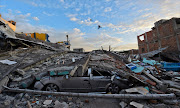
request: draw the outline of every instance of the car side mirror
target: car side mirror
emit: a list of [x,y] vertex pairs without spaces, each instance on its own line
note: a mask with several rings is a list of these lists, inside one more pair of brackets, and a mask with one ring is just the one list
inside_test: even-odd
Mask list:
[[93,79],[93,74],[90,74],[90,79]]

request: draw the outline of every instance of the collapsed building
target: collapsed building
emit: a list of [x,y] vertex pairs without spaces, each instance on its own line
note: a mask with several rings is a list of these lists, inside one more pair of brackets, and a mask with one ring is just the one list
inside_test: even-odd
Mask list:
[[[1,21],[0,24],[0,37],[1,43],[0,64],[0,107],[34,108],[45,107],[52,107],[59,108],[63,107],[68,108],[85,107],[89,108],[102,107],[107,108],[111,107],[115,108],[123,107],[121,108],[134,107],[141,108],[145,107],[149,108],[160,107],[170,107],[174,108],[179,107],[180,86],[179,82],[180,73],[171,70],[167,70],[158,62],[145,57],[141,60],[136,50],[132,50],[122,53],[103,50],[96,50],[89,52],[84,52],[83,49],[72,51],[69,50],[70,46],[67,35],[67,41],[64,41],[56,43],[52,43],[29,36],[23,33],[15,33],[5,22]],[[129,56],[130,53],[136,56]]]
[[76,52],[85,52],[83,48],[74,48],[73,51]]

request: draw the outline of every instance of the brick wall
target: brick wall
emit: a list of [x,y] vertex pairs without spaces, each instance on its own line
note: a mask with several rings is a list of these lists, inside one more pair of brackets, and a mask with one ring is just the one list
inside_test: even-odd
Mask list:
[[[156,26],[152,28],[152,30],[145,33],[141,35],[137,36],[138,42],[139,51],[140,55],[142,53],[146,53],[152,51],[160,49],[158,48],[163,48],[168,46],[168,47],[165,51],[165,52],[170,51],[178,51],[178,42],[180,42],[180,28],[175,28],[177,27],[176,26],[178,27],[179,27],[179,25],[177,26],[176,21],[177,18],[171,18],[173,19],[163,21],[163,23],[161,23]],[[144,37],[144,40],[141,40],[140,37]]]

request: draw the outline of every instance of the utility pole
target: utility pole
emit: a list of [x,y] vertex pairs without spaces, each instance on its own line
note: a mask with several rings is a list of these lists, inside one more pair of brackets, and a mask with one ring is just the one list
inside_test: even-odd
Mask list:
[[67,49],[68,48],[70,51],[70,43],[68,37],[68,35],[66,35],[67,39],[66,45],[68,45]]
[[103,51],[103,47],[101,45],[101,47]]
[[67,44],[69,40],[68,39],[68,35],[66,35],[67,39]]

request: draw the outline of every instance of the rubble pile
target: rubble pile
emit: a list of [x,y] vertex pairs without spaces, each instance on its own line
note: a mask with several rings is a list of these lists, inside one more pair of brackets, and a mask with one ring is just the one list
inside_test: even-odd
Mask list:
[[[126,54],[103,50],[96,50],[89,52],[77,52],[69,51],[65,46],[41,41],[40,40],[32,39],[21,34],[15,34],[11,31],[12,36],[7,35],[5,31],[1,31],[0,40],[3,44],[0,44],[0,93],[0,107],[6,108],[38,108],[43,107],[47,108],[51,107],[58,108],[79,108],[103,107],[107,108],[111,107],[116,108],[116,107],[127,108],[131,107],[144,108],[157,108],[161,107],[166,108],[179,108],[180,100],[180,63],[172,63],[150,59],[149,57],[136,54]],[[1,29],[5,27],[0,25]]]
[[[173,93],[176,95],[172,98],[162,99],[159,98],[155,99],[140,99],[138,100],[133,98],[123,99],[108,99],[115,102],[113,107],[127,107],[132,106],[140,108],[145,107],[178,107],[179,103],[180,84],[178,79],[180,75],[180,73],[172,71],[167,71],[163,69],[162,64],[157,62],[157,61],[144,58],[141,61],[139,56],[134,57],[130,56],[127,60],[120,59],[116,59],[117,57],[122,58],[122,55],[110,52],[104,51],[93,51],[89,53],[77,53],[64,51],[62,52],[53,51],[41,48],[21,48],[10,52],[6,55],[1,55],[0,60],[10,60],[7,62],[0,62],[1,70],[1,78],[3,82],[6,77],[6,83],[0,82],[5,86],[10,88],[35,90],[34,86],[35,82],[40,81],[43,77],[50,76],[54,76],[50,73],[65,72],[71,72],[77,67],[74,75],[81,77],[83,77],[81,67],[84,69],[84,75],[87,75],[89,70],[103,74],[103,76],[110,76],[116,74],[120,78],[127,81],[126,89],[119,89],[119,94],[141,94],[145,96],[149,94],[165,94],[169,94]],[[22,93],[10,92],[10,89],[5,89],[4,90],[2,86],[2,92],[0,96],[1,100],[1,107],[17,107],[19,108],[30,107],[36,108],[41,107],[56,107],[54,108],[63,107],[67,108],[70,107],[72,108],[77,107],[87,107],[92,106],[96,101],[100,102],[95,106],[104,102],[101,100],[109,100],[105,98],[93,98],[77,96],[46,95],[42,95],[34,93]],[[93,93],[90,92],[86,94],[103,94],[107,92],[99,92]],[[107,95],[111,95],[113,93],[109,92]],[[13,71],[9,71],[12,67]],[[100,74],[96,76],[100,78]],[[8,71],[10,72],[5,76]],[[86,64],[84,68],[82,67]]]

